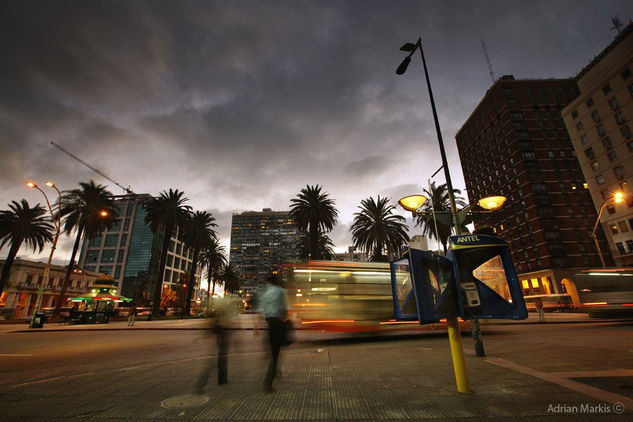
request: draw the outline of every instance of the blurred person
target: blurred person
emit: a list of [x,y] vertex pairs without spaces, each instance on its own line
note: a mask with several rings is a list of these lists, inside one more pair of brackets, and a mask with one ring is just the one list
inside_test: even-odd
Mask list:
[[132,302],[129,310],[128,317],[128,326],[133,326],[135,321],[135,318],[137,314],[137,308],[135,302]]
[[254,334],[258,335],[261,319],[265,317],[268,325],[268,337],[271,353],[271,358],[264,381],[264,390],[269,393],[274,391],[272,384],[277,373],[279,357],[281,347],[284,343],[286,334],[287,307],[286,302],[286,291],[281,286],[281,279],[275,274],[270,274],[267,278],[267,285],[265,290],[259,297],[258,315],[254,328]]
[[545,322],[544,311],[544,305],[542,299],[539,297],[537,297],[534,303],[535,305],[536,311],[538,315],[539,320],[540,324]]
[[[214,308],[214,314],[212,320],[212,330],[216,337],[218,356],[217,362],[218,376],[218,385],[223,385],[228,383],[228,353],[231,325],[235,320],[239,313],[239,301],[237,296],[228,292],[223,298],[217,298],[213,300]],[[212,359],[207,359],[203,370],[197,379],[194,391],[198,394],[203,394],[205,388],[214,366]]]

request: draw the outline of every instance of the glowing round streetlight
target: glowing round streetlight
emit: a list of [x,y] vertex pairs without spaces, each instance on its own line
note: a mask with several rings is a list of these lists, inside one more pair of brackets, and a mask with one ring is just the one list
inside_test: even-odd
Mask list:
[[50,269],[53,257],[61,230],[61,216],[60,212],[61,202],[61,193],[54,183],[49,181],[45,182],[47,186],[54,188],[58,195],[56,204],[57,208],[57,213],[55,213],[47,195],[37,184],[32,181],[28,181],[25,185],[31,188],[36,189],[44,196],[51,218],[55,231],[48,260],[44,270],[44,272],[38,287],[37,297],[30,323],[30,328],[42,327],[36,324],[36,319],[39,312],[44,294],[44,285],[49,279]]
[[615,203],[621,203],[624,199],[624,193],[620,191],[619,191],[614,194],[613,199]]
[[415,215],[416,211],[426,202],[428,198],[422,195],[410,195],[400,199],[398,202],[404,209],[410,211]]
[[503,206],[507,199],[506,197],[502,196],[492,196],[486,197],[481,199],[476,203],[483,208],[490,211],[494,211],[498,210]]
[[103,217],[107,217],[109,215],[108,211],[104,210],[101,210],[99,213],[100,216]]
[[604,208],[613,203],[621,203],[625,198],[625,194],[621,191],[617,191],[612,196],[605,199],[601,206],[592,231],[592,236],[594,240],[599,257],[603,268],[606,268],[606,264],[604,260],[596,234],[596,231],[600,223],[601,216],[603,212]]

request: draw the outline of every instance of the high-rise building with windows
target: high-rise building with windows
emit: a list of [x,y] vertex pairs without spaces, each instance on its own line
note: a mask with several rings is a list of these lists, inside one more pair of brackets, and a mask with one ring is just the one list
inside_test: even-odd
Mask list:
[[299,252],[298,247],[299,230],[290,218],[288,211],[273,211],[266,207],[261,212],[249,211],[232,215],[230,251],[230,262],[238,267],[242,276],[241,287],[246,291],[252,292],[264,282],[266,275],[273,270],[277,270],[280,265],[296,260]]
[[[123,196],[115,198],[118,211],[118,217],[112,227],[99,236],[92,239],[84,239],[78,264],[86,270],[110,275],[116,280],[123,295],[148,301],[153,300],[154,287],[158,277],[158,267],[164,232],[160,231],[153,233],[145,222],[146,210],[142,206],[153,198],[148,194],[140,194],[133,196]],[[171,237],[163,279],[163,289],[174,288],[183,281],[185,273],[190,271],[192,263],[192,251],[183,244],[178,227]],[[200,268],[195,279],[200,280]]]
[[458,132],[456,138],[470,203],[487,196],[502,195],[509,199],[501,210],[487,214],[475,214],[475,227],[490,226],[509,243],[512,256],[526,295],[565,293],[563,280],[575,273],[574,269],[600,266],[599,260],[591,233],[596,213],[574,150],[560,114],[561,110],[579,94],[574,79],[516,80],[508,74],[496,81]]
[[[611,253],[617,266],[633,266],[633,45],[633,24],[630,24],[616,36],[615,40],[597,56],[576,76],[580,95],[562,110],[562,115],[569,132],[582,169],[586,177],[594,206],[598,211],[604,207],[601,217],[601,224],[607,236],[609,247],[602,250],[605,254]],[[616,192],[622,192],[626,195],[621,203],[614,203],[613,198]]]

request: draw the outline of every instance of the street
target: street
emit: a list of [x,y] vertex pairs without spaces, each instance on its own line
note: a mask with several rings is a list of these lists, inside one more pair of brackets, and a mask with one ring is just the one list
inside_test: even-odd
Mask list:
[[[289,420],[378,420],[482,418],[519,419],[580,417],[585,416],[629,419],[633,405],[633,335],[631,321],[593,321],[582,317],[544,323],[482,324],[487,358],[475,357],[471,337],[464,332],[463,339],[472,394],[463,395],[456,392],[447,336],[444,329],[393,333],[376,336],[336,334],[299,330],[296,343],[281,352],[281,376],[275,383],[276,393],[265,395],[261,386],[267,361],[264,330],[256,337],[252,330],[232,330],[229,363],[229,384],[219,386],[213,373],[205,392],[205,402],[198,405],[190,400],[194,381],[208,359],[216,359],[214,336],[205,327],[206,321],[185,321],[176,329],[160,329],[160,322],[138,322],[132,330],[120,323],[82,328],[61,326],[59,331],[0,332],[0,362],[3,420]],[[615,403],[623,403],[624,415],[618,416],[619,408]]]

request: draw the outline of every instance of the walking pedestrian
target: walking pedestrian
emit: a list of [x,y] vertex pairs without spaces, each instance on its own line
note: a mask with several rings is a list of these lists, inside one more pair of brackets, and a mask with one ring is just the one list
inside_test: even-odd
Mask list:
[[276,274],[270,274],[267,278],[267,284],[266,289],[259,299],[258,316],[254,328],[254,334],[258,335],[259,326],[261,319],[265,317],[268,327],[268,337],[271,354],[271,358],[264,381],[264,390],[269,393],[274,391],[272,384],[274,379],[277,374],[280,350],[286,335],[287,308],[286,301],[286,291],[281,286],[281,281]]
[[131,302],[128,315],[128,326],[133,326],[135,321],[135,318],[137,314],[137,308],[135,302]]
[[[228,353],[231,327],[239,313],[239,297],[232,293],[226,293],[223,298],[214,299],[214,314],[212,320],[212,330],[216,337],[218,356],[217,362],[218,376],[218,384],[223,385],[228,383]],[[207,359],[206,363],[196,382],[195,391],[198,394],[203,394],[204,389],[213,370],[213,359]]]
[[537,297],[534,303],[535,303],[535,306],[538,316],[540,324],[545,322],[544,312],[544,308],[543,310],[544,305],[542,299],[539,297]]

